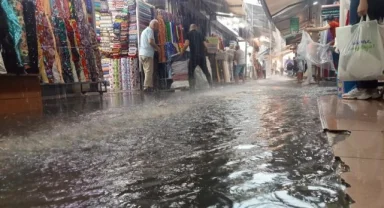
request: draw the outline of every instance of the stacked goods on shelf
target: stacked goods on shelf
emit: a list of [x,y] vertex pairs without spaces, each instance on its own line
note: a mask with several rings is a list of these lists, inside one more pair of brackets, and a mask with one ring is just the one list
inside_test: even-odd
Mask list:
[[120,91],[118,90],[130,91],[140,89],[140,84],[138,63],[137,56],[138,35],[136,13],[136,0],[100,0],[100,6],[97,8],[97,2],[95,8],[96,28],[101,28],[95,31],[98,33],[100,50],[102,50],[104,57],[102,63],[104,78],[108,81],[110,89]]

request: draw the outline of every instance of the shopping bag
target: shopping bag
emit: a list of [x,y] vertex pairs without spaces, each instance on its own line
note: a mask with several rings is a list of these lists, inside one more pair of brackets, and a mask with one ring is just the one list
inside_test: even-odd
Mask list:
[[380,23],[379,26],[379,30],[381,38],[383,43],[383,48],[384,46],[384,24],[382,23]]
[[199,66],[197,66],[194,72],[194,74],[196,81],[196,89],[200,89],[200,90],[204,89],[208,89],[209,88],[209,84],[205,75],[202,70]]
[[376,20],[372,21],[367,16],[367,21],[363,21],[363,17],[358,25],[343,27],[337,29],[337,42],[340,53],[340,57],[338,71],[338,78],[343,81],[377,80],[383,78],[384,66],[384,51],[383,42],[379,30],[379,25]]
[[302,39],[299,45],[298,44],[297,54],[304,58],[307,62],[315,65],[319,65],[332,62],[333,61],[332,57],[329,52],[330,46],[327,44],[321,44],[313,41],[309,34],[307,32],[303,32],[302,35]]

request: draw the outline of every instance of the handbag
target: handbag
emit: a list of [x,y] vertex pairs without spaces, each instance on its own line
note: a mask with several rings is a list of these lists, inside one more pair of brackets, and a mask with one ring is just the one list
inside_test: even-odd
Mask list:
[[340,57],[338,71],[338,78],[343,81],[352,81],[375,80],[384,78],[383,74],[384,74],[384,51],[383,42],[379,30],[379,23],[375,20],[370,21],[367,15],[367,21],[363,21],[363,17],[358,25],[337,28],[337,46],[340,51]]

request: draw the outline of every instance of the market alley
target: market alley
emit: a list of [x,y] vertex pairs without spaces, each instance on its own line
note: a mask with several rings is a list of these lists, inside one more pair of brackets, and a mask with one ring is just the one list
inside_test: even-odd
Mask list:
[[192,94],[186,93],[174,94],[166,99],[152,98],[139,105],[131,100],[112,107],[107,104],[108,96],[94,102],[104,102],[104,105],[96,105],[92,110],[60,113],[52,114],[54,107],[50,107],[50,115],[46,115],[42,121],[36,122],[29,131],[3,134],[0,139],[0,207],[178,207],[252,207],[318,207],[346,207],[341,183],[332,162],[334,157],[322,130],[318,114],[317,98],[322,95],[335,93],[335,87],[302,87],[291,80],[284,78],[247,83],[244,85],[218,88],[208,91]]

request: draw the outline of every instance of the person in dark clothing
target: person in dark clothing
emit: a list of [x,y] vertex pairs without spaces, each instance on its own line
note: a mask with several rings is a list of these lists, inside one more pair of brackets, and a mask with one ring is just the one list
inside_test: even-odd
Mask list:
[[[351,25],[359,23],[361,17],[368,15],[371,20],[379,20],[384,17],[384,1],[380,0],[351,0],[350,9],[350,23]],[[360,81],[356,83],[356,88],[351,91],[347,93],[342,95],[343,99],[357,99],[362,100],[373,99],[377,99],[381,97],[378,91],[378,80],[372,80],[370,81]]]
[[210,86],[212,86],[212,81],[211,76],[208,70],[205,54],[205,51],[207,42],[205,38],[197,29],[197,25],[195,24],[191,24],[189,33],[187,35],[184,46],[181,51],[182,56],[188,47],[190,48],[190,58],[188,66],[188,72],[190,89],[194,90],[196,86],[196,81],[194,75],[195,68],[198,66],[202,69],[202,71],[205,75]]

